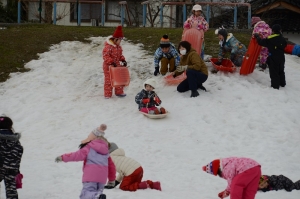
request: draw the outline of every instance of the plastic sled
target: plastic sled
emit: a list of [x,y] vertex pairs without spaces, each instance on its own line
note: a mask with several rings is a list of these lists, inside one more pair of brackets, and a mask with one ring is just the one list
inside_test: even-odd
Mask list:
[[192,29],[186,29],[183,31],[182,40],[183,41],[189,41],[187,42],[191,43],[192,48],[196,50],[199,55],[201,54],[203,41],[204,41],[204,34],[203,30],[198,30],[194,28],[190,28]]
[[116,67],[110,66],[110,71],[111,83],[112,87],[127,86],[129,85],[130,81],[130,76],[129,71],[127,67]]
[[177,85],[187,78],[185,70],[181,75],[179,75],[174,78],[173,75],[175,73],[171,73],[164,77],[165,84],[170,85]]
[[218,58],[211,58],[210,61],[212,64],[217,70],[229,72],[234,72],[236,69],[236,67],[230,59],[223,59],[222,61],[222,65],[217,65],[214,63],[218,61]]
[[167,110],[165,114],[149,114],[139,111],[141,113],[145,116],[151,119],[160,119],[164,118],[168,115],[168,111]]
[[251,38],[250,43],[248,47],[247,51],[244,57],[243,62],[241,66],[240,73],[240,75],[246,75],[251,74],[254,70],[256,63],[262,47],[258,45],[257,41],[255,38]]

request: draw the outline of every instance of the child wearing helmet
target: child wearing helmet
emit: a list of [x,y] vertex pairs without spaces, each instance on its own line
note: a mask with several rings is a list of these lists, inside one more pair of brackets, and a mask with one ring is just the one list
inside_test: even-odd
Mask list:
[[144,89],[137,94],[135,98],[135,102],[139,105],[138,107],[139,111],[149,114],[164,114],[167,112],[166,111],[162,106],[159,110],[156,106],[159,106],[161,103],[161,101],[157,94],[153,91],[157,85],[155,80],[153,79],[149,79],[144,82]]
[[[209,25],[203,16],[202,7],[199,5],[197,4],[193,6],[192,11],[192,15],[185,21],[183,26],[184,30],[184,31],[188,29],[194,28],[200,31],[202,30],[205,32],[209,29]],[[204,57],[204,39],[203,41],[201,54],[202,60]]]

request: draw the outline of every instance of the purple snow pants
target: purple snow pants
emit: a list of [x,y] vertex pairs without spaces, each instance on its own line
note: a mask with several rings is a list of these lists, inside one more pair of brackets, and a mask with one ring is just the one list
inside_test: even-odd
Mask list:
[[83,187],[80,195],[80,199],[96,199],[96,196],[98,196],[103,193],[103,191],[105,184],[94,182],[83,182]]

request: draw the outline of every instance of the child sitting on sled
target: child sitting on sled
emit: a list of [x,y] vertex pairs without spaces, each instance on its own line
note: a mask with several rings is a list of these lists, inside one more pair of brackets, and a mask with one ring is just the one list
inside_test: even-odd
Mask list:
[[161,103],[161,101],[157,94],[153,91],[155,89],[156,85],[156,81],[153,79],[149,79],[144,82],[144,89],[137,94],[135,98],[135,102],[139,105],[138,107],[139,111],[149,114],[164,114],[167,112],[166,111],[162,106],[159,110],[156,106],[159,106]]
[[119,183],[120,185],[120,189],[124,191],[135,191],[138,189],[145,189],[149,188],[159,190],[161,191],[161,186],[159,181],[155,182],[154,182],[150,180],[146,180],[142,181],[143,175],[143,169],[140,163],[133,159],[125,155],[125,151],[117,146],[115,143],[110,143],[110,145],[109,149],[110,155],[116,167],[116,169],[118,173],[116,180],[113,184],[108,183],[105,187],[107,189],[111,189],[115,188]]
[[217,195],[222,199],[231,195],[230,199],[254,199],[257,192],[259,180],[261,175],[261,166],[255,161],[249,158],[240,157],[242,158],[234,157],[228,157],[230,158],[225,158],[213,160],[212,162],[202,168],[206,172],[218,176],[227,180],[228,184],[227,188],[223,191]]
[[294,183],[294,182],[285,176],[283,175],[272,175],[270,176],[266,175],[262,175],[260,178],[259,186],[259,190],[264,192],[274,190],[280,190],[284,189],[289,192],[290,192],[295,189],[296,190],[300,190],[300,180]]

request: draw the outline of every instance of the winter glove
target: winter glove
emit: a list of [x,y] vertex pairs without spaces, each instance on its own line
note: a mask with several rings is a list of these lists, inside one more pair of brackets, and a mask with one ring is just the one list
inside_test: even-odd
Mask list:
[[230,60],[233,61],[235,58],[235,54],[231,54],[230,56]]
[[119,183],[116,179],[115,181],[109,181],[105,187],[103,188],[108,189],[112,189],[116,187],[120,182]]
[[113,62],[114,63],[111,63],[112,66],[117,67],[117,64]]
[[176,69],[177,72],[181,72],[185,71],[188,67],[187,65],[183,66],[177,66]]
[[255,33],[253,34],[254,38],[258,39],[256,38],[260,38],[260,35],[258,33]]
[[224,191],[219,193],[218,196],[219,197],[222,199],[229,196],[231,194],[226,190]]
[[55,158],[55,162],[60,163],[58,162],[62,162],[62,156],[59,156]]
[[155,67],[154,75],[157,76],[158,73],[159,75],[159,67],[157,67],[159,66]]
[[142,103],[145,104],[146,104],[150,103],[150,99],[148,98],[144,98],[146,99],[142,99]]
[[214,63],[214,64],[219,66],[223,64],[222,63],[221,61],[218,61]]
[[157,105],[160,105],[161,101],[158,97],[154,97],[154,100]]
[[125,66],[127,66],[127,62],[124,60],[123,62],[122,60],[122,65]]

